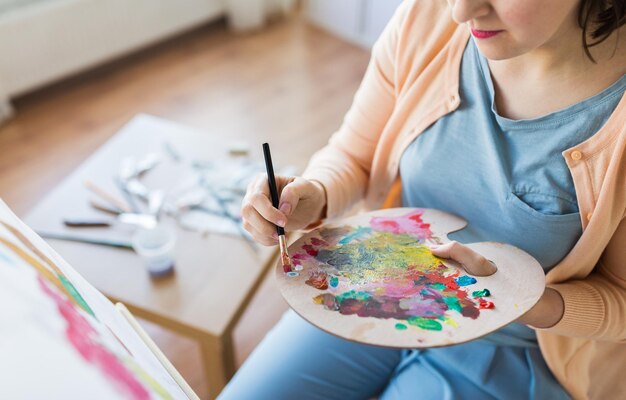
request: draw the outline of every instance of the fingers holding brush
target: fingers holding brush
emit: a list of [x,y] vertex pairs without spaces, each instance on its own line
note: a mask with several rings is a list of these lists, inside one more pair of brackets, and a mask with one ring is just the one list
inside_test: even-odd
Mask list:
[[[284,213],[275,208],[270,201],[268,197],[261,193],[258,192],[251,195],[249,201],[251,206],[255,210],[267,221],[273,224],[281,227],[285,227],[287,219]],[[253,213],[250,213],[250,217],[254,215]]]
[[263,175],[259,175],[249,186],[246,195],[243,200],[241,210],[242,222],[244,229],[250,233],[256,241],[266,246],[276,245],[278,241],[276,229],[276,226],[285,227],[287,220],[287,216],[272,205],[269,195],[267,176]]
[[267,246],[274,246],[278,243],[278,239],[275,226],[269,222],[250,205],[242,209],[242,224],[245,230],[251,234],[255,241]]

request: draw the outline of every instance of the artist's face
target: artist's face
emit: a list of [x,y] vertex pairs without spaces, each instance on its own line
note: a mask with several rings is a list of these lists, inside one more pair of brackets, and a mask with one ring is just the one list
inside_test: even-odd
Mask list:
[[471,31],[482,54],[486,57],[493,60],[500,60],[515,57],[539,49],[558,49],[565,41],[580,40],[580,30],[575,22],[580,0],[448,0],[453,18],[459,24],[465,23]]

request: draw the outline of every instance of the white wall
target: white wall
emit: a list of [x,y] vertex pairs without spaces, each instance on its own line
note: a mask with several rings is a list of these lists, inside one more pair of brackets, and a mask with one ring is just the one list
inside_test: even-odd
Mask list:
[[263,27],[267,14],[288,13],[294,6],[296,0],[0,0],[0,121],[12,115],[10,99],[76,73],[83,71],[227,14],[232,29],[242,31]]
[[306,13],[309,20],[315,24],[345,39],[369,49],[376,40],[402,0],[308,0],[306,4]]
[[221,0],[55,0],[29,4],[0,14],[0,85],[9,98],[37,88],[43,85],[110,60],[222,15],[225,10]]

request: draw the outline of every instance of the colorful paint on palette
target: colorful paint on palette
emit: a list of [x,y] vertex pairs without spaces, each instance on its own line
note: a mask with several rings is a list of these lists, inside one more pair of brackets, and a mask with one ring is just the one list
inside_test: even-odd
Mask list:
[[312,271],[309,275],[309,279],[305,283],[317,289],[323,290],[328,289],[328,276],[326,272],[322,271]]
[[[440,240],[432,234],[429,224],[422,220],[422,211],[418,210],[399,217],[373,217],[368,227],[345,226],[324,228],[318,231],[319,237],[310,238],[291,256],[295,265],[304,266],[308,274],[306,284],[323,291],[331,287],[333,292],[324,292],[314,297],[313,301],[331,311],[364,317],[389,318],[400,320],[395,326],[399,331],[408,325],[431,331],[441,331],[444,325],[457,327],[456,318],[462,317],[474,319],[479,318],[481,306],[477,299],[473,298],[465,287],[476,283],[476,279],[466,275],[461,276],[455,268],[448,267],[424,245],[426,240]],[[336,289],[341,281],[341,290]]]
[[483,289],[478,291],[473,291],[472,294],[473,297],[489,297],[490,295],[490,291],[487,289]]
[[474,284],[477,282],[475,278],[465,275],[461,276],[460,276],[455,279],[456,283],[460,286],[466,286]]
[[495,306],[493,302],[485,300],[481,298],[479,298],[479,308],[482,309],[493,309]]

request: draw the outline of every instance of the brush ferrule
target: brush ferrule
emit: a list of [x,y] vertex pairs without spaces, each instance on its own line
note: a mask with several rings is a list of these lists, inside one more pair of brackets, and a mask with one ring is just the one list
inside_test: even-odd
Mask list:
[[286,240],[284,235],[280,235],[279,238],[279,244],[281,255],[285,255],[288,256],[288,252],[287,247]]
[[279,238],[279,244],[281,259],[281,261],[284,271],[287,272],[291,271],[291,261],[288,252],[287,247],[286,240],[284,235],[280,235]]

